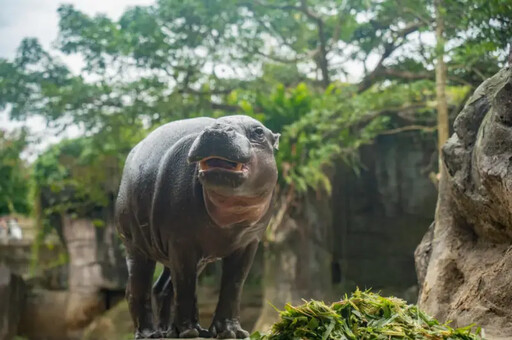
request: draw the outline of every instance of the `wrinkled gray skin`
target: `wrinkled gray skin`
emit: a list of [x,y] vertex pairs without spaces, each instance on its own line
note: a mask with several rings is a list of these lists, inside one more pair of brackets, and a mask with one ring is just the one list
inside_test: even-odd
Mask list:
[[441,178],[434,226],[426,235],[415,254],[421,289],[419,300],[420,306],[435,317],[444,321],[452,320],[454,325],[462,326],[474,323],[484,328],[488,338],[500,337],[512,339],[512,216],[512,67],[508,66],[479,86],[455,120],[454,133],[442,148],[444,173]]
[[[277,172],[274,153],[279,137],[257,121],[247,116],[230,116],[217,119],[198,118],[172,122],[157,129],[135,147],[128,156],[116,204],[117,227],[126,249],[129,278],[127,289],[127,299],[136,330],[135,337],[140,338],[215,336],[219,338],[244,338],[249,334],[241,328],[239,321],[239,306],[242,288],[260,240],[270,217],[269,206],[277,179]],[[199,326],[196,296],[196,278],[206,263],[222,258],[223,270],[219,300],[209,332]],[[164,265],[165,269],[151,290],[152,280],[156,260]],[[152,301],[157,315],[153,324]]]

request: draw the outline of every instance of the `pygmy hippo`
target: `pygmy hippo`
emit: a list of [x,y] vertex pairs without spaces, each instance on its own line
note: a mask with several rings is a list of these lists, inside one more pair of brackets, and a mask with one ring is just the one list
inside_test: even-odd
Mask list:
[[[239,324],[239,306],[243,284],[251,267],[258,243],[264,232],[271,214],[269,207],[277,180],[277,169],[273,151],[278,148],[279,134],[274,133],[256,120],[246,116],[236,115],[219,118],[196,118],[172,122],[158,128],[137,145],[127,157],[116,205],[116,224],[126,249],[129,280],[127,287],[127,299],[135,327],[135,338],[179,337],[184,338],[198,337],[243,338],[249,335]],[[196,278],[206,264],[222,258],[222,276],[219,300],[209,331],[199,326],[196,296]],[[156,260],[164,265],[164,270],[151,289]],[[157,317],[153,323],[152,302]]]

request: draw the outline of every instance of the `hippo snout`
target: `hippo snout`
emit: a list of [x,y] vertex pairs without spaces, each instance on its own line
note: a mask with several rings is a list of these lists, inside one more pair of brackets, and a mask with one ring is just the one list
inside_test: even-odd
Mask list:
[[251,144],[247,137],[239,133],[231,125],[220,123],[217,123],[205,129],[195,140],[192,145],[188,155],[188,161],[192,163],[213,157],[228,160],[237,163],[249,163],[251,156]]

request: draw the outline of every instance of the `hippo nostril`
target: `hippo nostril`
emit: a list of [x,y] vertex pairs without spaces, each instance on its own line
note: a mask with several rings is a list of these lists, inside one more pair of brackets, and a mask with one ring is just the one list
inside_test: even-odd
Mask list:
[[234,131],[234,128],[230,125],[222,123],[215,123],[209,128],[212,130],[229,131]]
[[225,135],[223,136],[232,135],[237,131],[234,128],[228,125],[219,123],[217,123],[208,128],[205,131],[205,133],[212,136],[215,135],[220,136]]
[[204,135],[208,138],[229,138],[230,133],[227,131],[223,129],[207,129],[209,130],[205,130]]

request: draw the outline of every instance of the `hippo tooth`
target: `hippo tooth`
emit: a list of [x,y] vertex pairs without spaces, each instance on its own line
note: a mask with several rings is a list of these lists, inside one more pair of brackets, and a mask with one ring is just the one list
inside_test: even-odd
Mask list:
[[205,161],[201,161],[199,164],[200,166],[200,170],[204,171],[209,169],[209,167],[206,163]]

